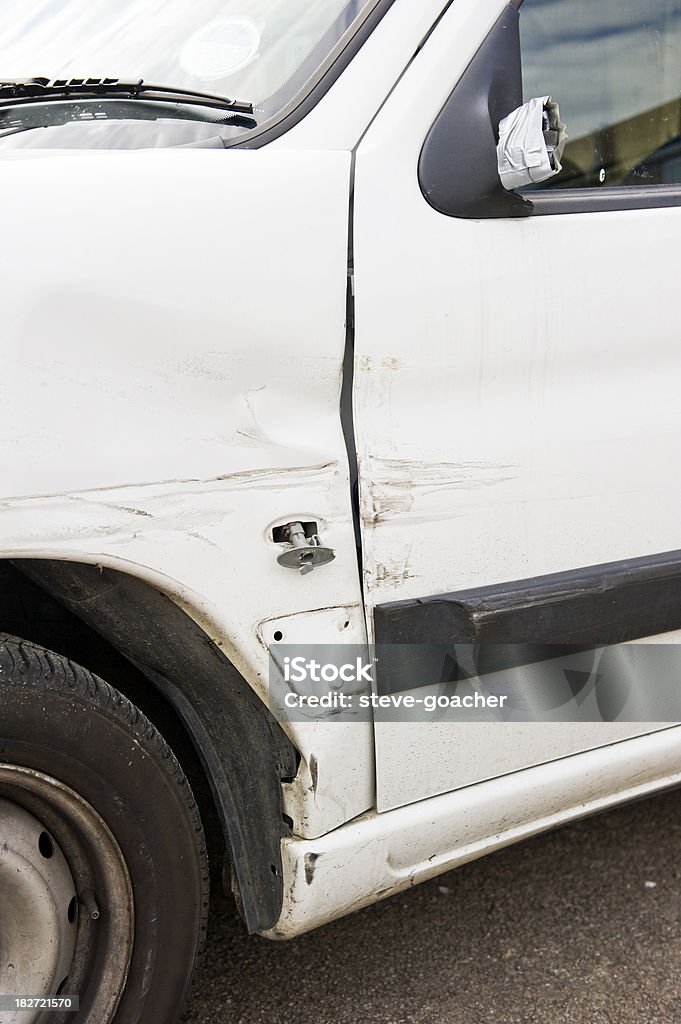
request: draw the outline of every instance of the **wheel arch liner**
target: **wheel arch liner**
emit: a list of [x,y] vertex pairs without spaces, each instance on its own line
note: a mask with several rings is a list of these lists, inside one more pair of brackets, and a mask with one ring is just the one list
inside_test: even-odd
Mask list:
[[242,913],[249,932],[266,931],[279,917],[283,900],[281,839],[290,832],[282,817],[281,781],[296,774],[297,752],[263,704],[220,649],[180,607],[153,586],[129,574],[87,564],[55,560],[21,559],[12,564],[88,625],[135,665],[172,705],[188,731],[209,780],[237,880]]

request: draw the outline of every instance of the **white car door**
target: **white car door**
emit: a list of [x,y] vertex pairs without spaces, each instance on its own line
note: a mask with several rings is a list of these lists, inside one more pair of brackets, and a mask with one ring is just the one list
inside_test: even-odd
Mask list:
[[[657,636],[672,642],[681,623],[680,484],[675,462],[681,438],[681,359],[677,307],[681,206],[681,2],[594,4],[586,0],[530,0],[511,3],[459,0],[448,7],[364,137],[356,157],[354,255],[356,313],[355,402],[366,597],[379,643],[521,642],[604,644]],[[376,723],[378,804],[381,810],[661,727],[666,723],[592,721],[458,723],[424,714],[421,723]],[[495,133],[499,120],[522,102],[520,53],[526,98],[551,94],[559,102],[569,135],[562,175],[525,197],[503,192],[496,178]],[[413,670],[414,691],[425,681]]]

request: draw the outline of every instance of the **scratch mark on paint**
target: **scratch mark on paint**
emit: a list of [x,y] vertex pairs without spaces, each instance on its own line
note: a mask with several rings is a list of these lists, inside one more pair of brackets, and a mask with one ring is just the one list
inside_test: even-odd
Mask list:
[[250,415],[253,424],[254,430],[253,434],[246,432],[238,431],[251,440],[260,442],[265,445],[269,445],[273,443],[261,427],[259,422],[250,396],[265,390],[266,384],[256,388],[251,388],[243,393],[243,400]]
[[137,508],[130,507],[126,506],[117,506],[121,511],[128,512],[135,515],[140,516],[146,517],[153,518],[153,514],[147,511]]
[[376,563],[374,575],[377,584],[383,584],[396,585],[411,579],[415,578],[415,574],[409,572],[406,566],[393,566],[380,563]]
[[318,762],[316,756],[312,754],[309,761],[309,767],[312,783],[312,791],[313,795],[316,795],[318,783]]
[[[412,460],[382,459],[367,459],[360,472],[369,483],[370,510],[364,519],[370,526],[396,517],[409,515],[417,502],[421,505],[424,497],[441,492],[463,491],[468,492],[499,485],[515,478],[517,468],[514,464],[477,462],[424,462]],[[441,508],[432,512],[420,510],[422,519],[428,521],[432,518],[448,518],[449,512],[443,516]],[[456,510],[452,508],[452,515],[456,516]]]
[[186,535],[200,541],[205,544],[209,545],[219,551],[223,550],[220,546],[206,537],[194,531],[187,531]]
[[210,485],[226,483],[238,486],[242,484],[263,483],[267,486],[275,487],[292,475],[299,475],[303,476],[336,470],[339,463],[335,461],[325,463],[305,466],[281,467],[270,467],[232,472],[205,478],[173,478],[156,481],[148,481],[114,484],[103,487],[85,488],[71,492],[59,491],[55,492],[33,493],[3,496],[3,508],[10,508],[9,502],[55,499],[59,498],[69,501],[90,501],[89,495],[97,496],[138,489],[150,495],[158,488],[159,494],[154,496],[172,496],[164,488],[171,487],[204,488]]
[[315,853],[306,853],[304,856],[304,863],[305,879],[308,886],[312,883],[316,866],[316,863],[320,855]]

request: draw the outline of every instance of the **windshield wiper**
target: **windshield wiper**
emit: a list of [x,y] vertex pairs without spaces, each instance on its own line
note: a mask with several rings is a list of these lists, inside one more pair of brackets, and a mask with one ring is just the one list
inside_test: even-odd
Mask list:
[[147,84],[141,79],[134,81],[122,81],[115,78],[53,79],[35,77],[10,81],[0,80],[0,107],[39,102],[74,99],[117,98],[199,105],[228,110],[236,113],[253,114],[253,103],[228,98],[218,95],[164,85]]

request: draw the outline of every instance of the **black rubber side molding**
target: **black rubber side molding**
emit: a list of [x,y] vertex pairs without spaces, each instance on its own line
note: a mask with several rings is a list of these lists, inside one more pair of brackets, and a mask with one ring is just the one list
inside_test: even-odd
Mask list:
[[681,629],[681,550],[677,550],[458,592],[380,605],[375,609],[376,644],[513,644],[572,644],[582,646],[604,646]]

